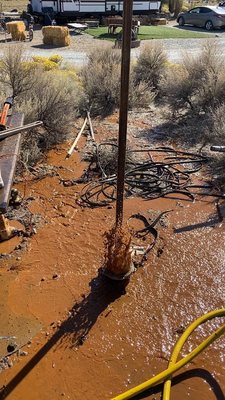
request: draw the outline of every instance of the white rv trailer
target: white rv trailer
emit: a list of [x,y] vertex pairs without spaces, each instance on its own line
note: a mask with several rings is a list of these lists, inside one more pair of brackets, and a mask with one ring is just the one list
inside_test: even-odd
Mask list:
[[[65,18],[74,18],[95,16],[97,17],[107,15],[122,15],[123,9],[123,0],[118,1],[106,0],[38,0],[30,0],[30,4],[28,5],[28,9],[32,14],[41,15],[43,14],[43,10],[50,9],[55,13],[56,17]],[[153,0],[134,1],[133,4],[133,14],[138,15],[154,13],[158,12],[160,7],[161,1]]]

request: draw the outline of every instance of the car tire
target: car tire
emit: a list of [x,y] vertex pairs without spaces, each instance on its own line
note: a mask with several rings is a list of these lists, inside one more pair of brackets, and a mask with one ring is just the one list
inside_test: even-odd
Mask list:
[[184,26],[185,22],[183,17],[179,17],[178,22],[179,26]]
[[211,20],[207,20],[209,21],[206,21],[205,25],[205,29],[208,31],[214,30],[213,29],[213,24]]

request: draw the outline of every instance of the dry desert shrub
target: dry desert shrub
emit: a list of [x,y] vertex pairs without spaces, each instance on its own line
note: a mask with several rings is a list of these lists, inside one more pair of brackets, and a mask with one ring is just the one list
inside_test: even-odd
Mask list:
[[85,102],[82,102],[80,106],[83,109],[91,108],[92,115],[98,115],[105,116],[110,114],[119,106],[120,84],[121,57],[119,51],[106,48],[101,49],[99,48],[92,52],[89,56],[88,62],[81,72],[81,79],[85,94]]
[[166,76],[161,80],[161,88],[164,94],[164,98],[169,104],[173,112],[176,113],[180,111],[190,111],[195,114],[210,112],[220,105],[221,103],[225,102],[225,74],[223,66],[223,61],[220,55],[221,51],[218,44],[207,41],[204,44],[200,53],[195,57],[185,56],[183,59],[182,65],[174,71],[174,68],[168,68]]
[[139,84],[135,84],[134,76],[131,72],[130,84],[129,91],[129,107],[130,109],[139,108],[148,108],[154,101],[156,96],[156,92],[153,88],[148,86],[149,85],[141,81]]
[[55,75],[53,72],[40,72],[32,86],[32,90],[31,90],[19,98],[17,103],[16,110],[25,112],[25,124],[37,120],[43,121],[44,126],[44,130],[39,136],[39,147],[46,151],[54,145],[63,141],[67,135],[71,130],[78,112],[78,108],[80,88],[78,87],[77,82],[69,77],[66,77],[64,73]]
[[[88,63],[82,70],[80,75],[85,95],[80,105],[81,111],[91,108],[92,115],[98,115],[103,117],[110,114],[119,107],[120,97],[120,86],[121,64],[121,55],[119,51],[109,48],[104,48],[102,49],[98,49],[90,54]],[[139,107],[143,107],[150,104],[155,99],[155,94],[148,82],[137,79],[137,75],[131,67],[129,98],[129,108]]]
[[167,60],[167,56],[164,48],[162,44],[158,40],[156,44],[155,42],[145,46],[141,52],[133,71],[134,77],[134,81],[135,85],[139,85],[141,83],[146,85],[150,90],[155,89],[153,90],[158,90],[159,83],[166,70]]
[[2,86],[4,94],[13,95],[14,99],[14,111],[19,111],[25,113],[25,124],[37,120],[42,120],[45,127],[37,132],[31,132],[27,135],[23,135],[23,141],[21,149],[21,153],[24,163],[32,164],[36,162],[39,157],[54,144],[62,142],[70,131],[78,112],[78,106],[82,93],[82,89],[73,71],[60,70],[60,59],[56,57],[54,60],[50,60],[51,64],[56,64],[58,70],[46,68],[46,62],[37,58],[28,61],[25,56],[22,47],[18,44],[15,46],[11,46],[7,48],[0,62],[0,86]]
[[209,136],[211,137],[210,143],[216,145],[225,145],[225,103],[223,103],[214,110],[213,111],[211,115],[212,124],[211,133],[209,132]]
[[24,63],[26,62],[26,58],[24,54],[23,46],[21,44],[17,44],[12,46],[7,47],[2,56],[0,62],[0,81],[5,88],[5,92],[10,92],[10,95],[16,97],[30,89],[33,72],[30,69],[24,68]]

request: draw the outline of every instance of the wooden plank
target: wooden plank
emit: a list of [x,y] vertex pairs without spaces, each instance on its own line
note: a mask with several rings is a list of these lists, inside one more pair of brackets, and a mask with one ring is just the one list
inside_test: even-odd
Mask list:
[[[19,153],[20,147],[21,137],[21,133],[17,134],[19,135],[12,136],[1,141],[0,142],[0,166],[2,177],[4,184],[4,188],[0,189],[0,213],[6,213],[10,197],[13,180],[16,167],[17,158]],[[24,121],[24,113],[16,113],[12,115],[14,116],[9,117],[8,122],[8,126],[12,128],[22,126]]]

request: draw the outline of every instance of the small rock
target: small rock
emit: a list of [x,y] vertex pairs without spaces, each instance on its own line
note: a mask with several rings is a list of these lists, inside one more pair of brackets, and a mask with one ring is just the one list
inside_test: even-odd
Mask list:
[[28,354],[28,352],[26,351],[19,351],[19,356],[27,356]]
[[163,253],[163,249],[161,248],[160,247],[157,251],[157,257],[160,257]]
[[13,363],[12,360],[8,359],[7,364],[8,362],[8,366],[9,368],[13,367]]
[[185,329],[186,328],[182,325],[179,326],[179,327],[175,329],[175,333],[180,334],[184,333]]
[[56,280],[54,279],[59,279],[60,277],[60,275],[56,273],[52,276],[52,279]]
[[49,336],[49,332],[46,332],[45,335],[48,336]]
[[42,276],[41,281],[45,281],[46,279],[47,278],[43,277]]

